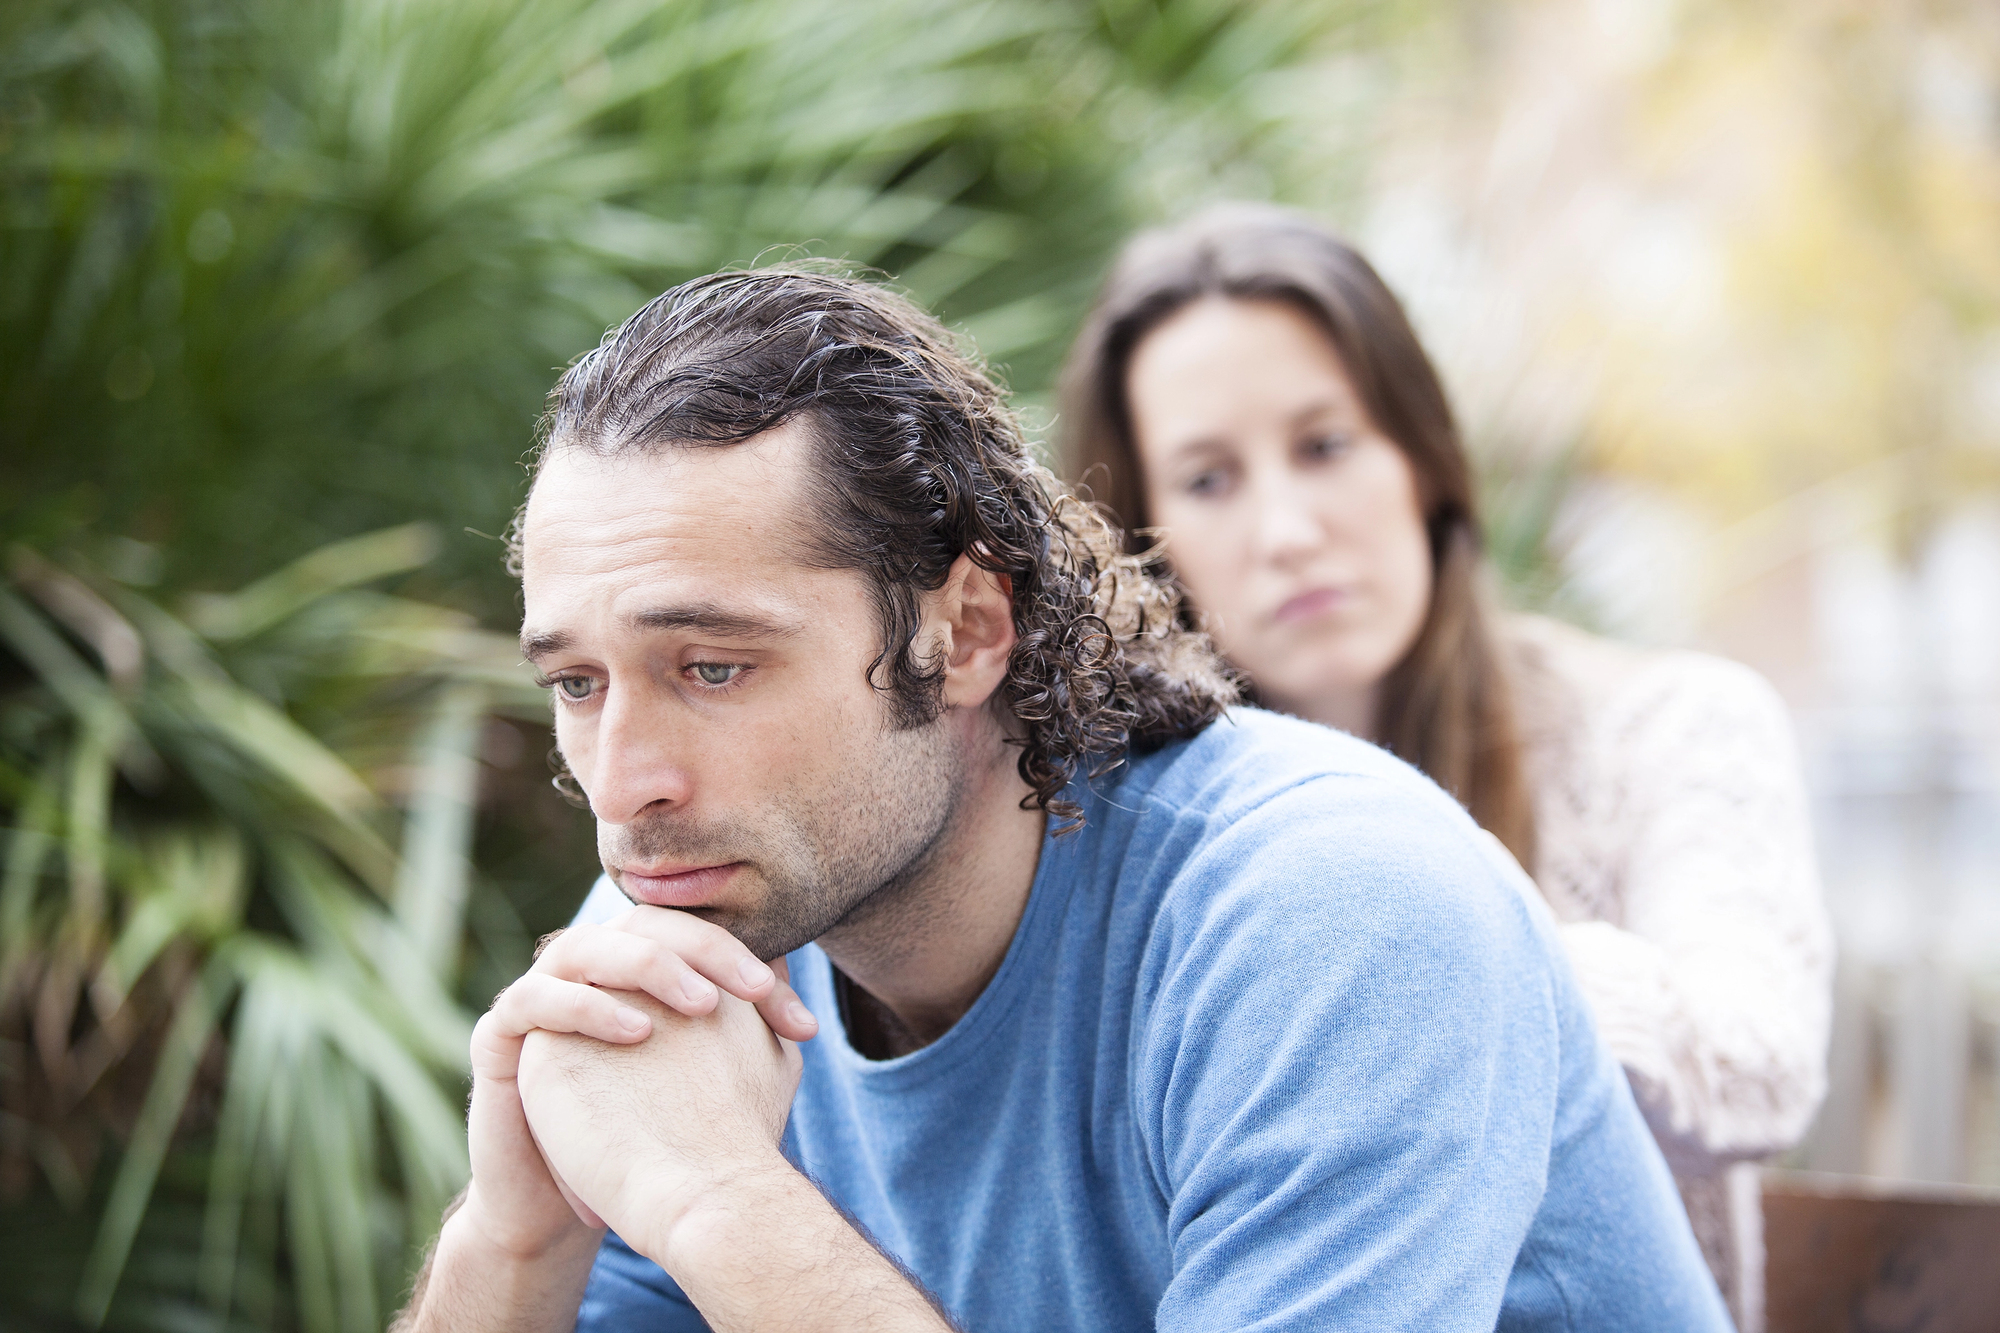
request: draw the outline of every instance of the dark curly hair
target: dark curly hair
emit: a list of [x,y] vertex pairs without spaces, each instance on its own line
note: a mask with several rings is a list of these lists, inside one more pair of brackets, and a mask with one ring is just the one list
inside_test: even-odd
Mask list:
[[1051,812],[1064,832],[1081,824],[1081,808],[1061,794],[1080,770],[1091,779],[1114,769],[1126,754],[1197,733],[1236,699],[1235,683],[1205,637],[1181,624],[1176,591],[1125,550],[1124,536],[1034,460],[997,384],[938,322],[906,299],[880,286],[827,270],[787,267],[710,275],[678,286],[649,303],[566,371],[552,392],[537,469],[555,449],[584,448],[600,455],[674,447],[725,447],[797,419],[810,427],[819,478],[813,560],[819,567],[861,570],[870,580],[882,627],[882,649],[868,669],[901,727],[925,726],[942,712],[943,664],[918,656],[922,594],[941,588],[961,553],[1011,580],[1016,641],[999,701],[1014,721],[1020,775],[1033,791],[1024,804]]

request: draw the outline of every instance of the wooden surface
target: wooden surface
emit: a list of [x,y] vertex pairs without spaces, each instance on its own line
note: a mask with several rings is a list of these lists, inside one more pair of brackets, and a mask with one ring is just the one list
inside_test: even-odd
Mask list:
[[2000,1193],[1770,1170],[1764,1176],[1767,1333],[2000,1333]]

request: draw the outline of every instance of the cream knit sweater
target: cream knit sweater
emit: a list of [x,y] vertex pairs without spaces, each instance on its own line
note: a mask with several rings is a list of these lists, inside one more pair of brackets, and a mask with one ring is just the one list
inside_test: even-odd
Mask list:
[[1833,948],[1820,893],[1801,771],[1785,707],[1762,677],[1737,664],[1691,652],[1642,652],[1537,617],[1509,621],[1523,698],[1527,772],[1535,800],[1538,840],[1534,878],[1559,922],[1568,953],[1610,1051],[1619,1061],[1679,1183],[1698,1237],[1743,1333],[1762,1330],[1763,1229],[1754,1162],[1792,1147],[1806,1131],[1825,1092]]

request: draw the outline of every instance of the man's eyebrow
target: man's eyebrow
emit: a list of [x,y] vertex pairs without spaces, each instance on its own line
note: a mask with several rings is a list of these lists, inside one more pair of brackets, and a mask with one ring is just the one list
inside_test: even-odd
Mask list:
[[[625,623],[638,630],[688,630],[734,638],[790,638],[802,631],[800,625],[729,610],[705,603],[653,608],[631,613]],[[520,641],[521,654],[530,664],[572,649],[577,641],[571,633],[559,631],[523,632]]]
[[574,641],[573,636],[561,631],[531,633],[524,631],[520,640],[520,651],[524,659],[531,663],[564,651],[571,647]]
[[756,615],[732,611],[706,603],[653,608],[632,613],[626,622],[638,630],[691,630],[728,637],[746,637],[785,638],[799,634],[801,626]]

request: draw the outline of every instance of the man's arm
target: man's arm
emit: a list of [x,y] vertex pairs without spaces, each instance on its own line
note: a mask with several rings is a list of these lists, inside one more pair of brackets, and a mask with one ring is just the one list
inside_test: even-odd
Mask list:
[[[423,1259],[413,1280],[409,1300],[391,1319],[384,1333],[409,1333],[413,1329],[415,1312],[421,1304],[428,1286],[439,1238],[434,1235],[424,1251]],[[440,1226],[445,1225],[464,1202],[467,1193],[463,1189],[447,1203],[440,1220]]]
[[[817,1027],[781,976],[756,958],[726,930],[683,913],[638,907],[613,926],[582,927],[564,933],[542,951],[533,968],[500,996],[475,1028],[472,1045],[473,1091],[467,1119],[473,1181],[448,1214],[409,1306],[397,1324],[411,1333],[466,1329],[527,1333],[570,1329],[602,1235],[602,1222],[551,1172],[522,1107],[518,1066],[529,1033],[561,1032],[604,1049],[644,1041],[669,1003],[684,1013],[710,1013],[724,993],[734,995],[759,1028],[767,1023],[793,1038],[809,1038]],[[612,990],[644,995],[644,1011],[613,997]]]
[[748,1004],[726,999],[709,1015],[694,1019],[667,1011],[641,995],[617,998],[649,1011],[654,1034],[636,1046],[613,1046],[579,1037],[540,1032],[529,1036],[521,1061],[521,1096],[534,1132],[556,1173],[588,1209],[608,1221],[634,1250],[661,1265],[717,1333],[767,1328],[948,1333],[952,1324],[926,1293],[876,1248],[783,1155],[779,1144],[799,1070],[797,1050],[775,1037]]
[[417,1275],[409,1303],[390,1324],[387,1333],[416,1333],[423,1328],[518,1330],[566,1330],[572,1326],[602,1232],[582,1227],[582,1238],[542,1256],[542,1262],[524,1261],[484,1243],[485,1238],[452,1223],[461,1213],[469,1191],[463,1191],[446,1207],[439,1236],[434,1240]]
[[1386,784],[1331,779],[1249,815],[1207,847],[1185,874],[1192,891],[1163,902],[1148,963],[1144,1045],[1137,1066],[1138,1131],[1167,1201],[1175,1269],[1154,1315],[1161,1333],[1216,1329],[1420,1328],[1439,1332],[1562,1327],[1718,1333],[1728,1325],[1665,1171],[1616,1070],[1599,1048],[1556,945],[1523,895],[1497,876],[1473,827],[1435,791],[1410,799]]

